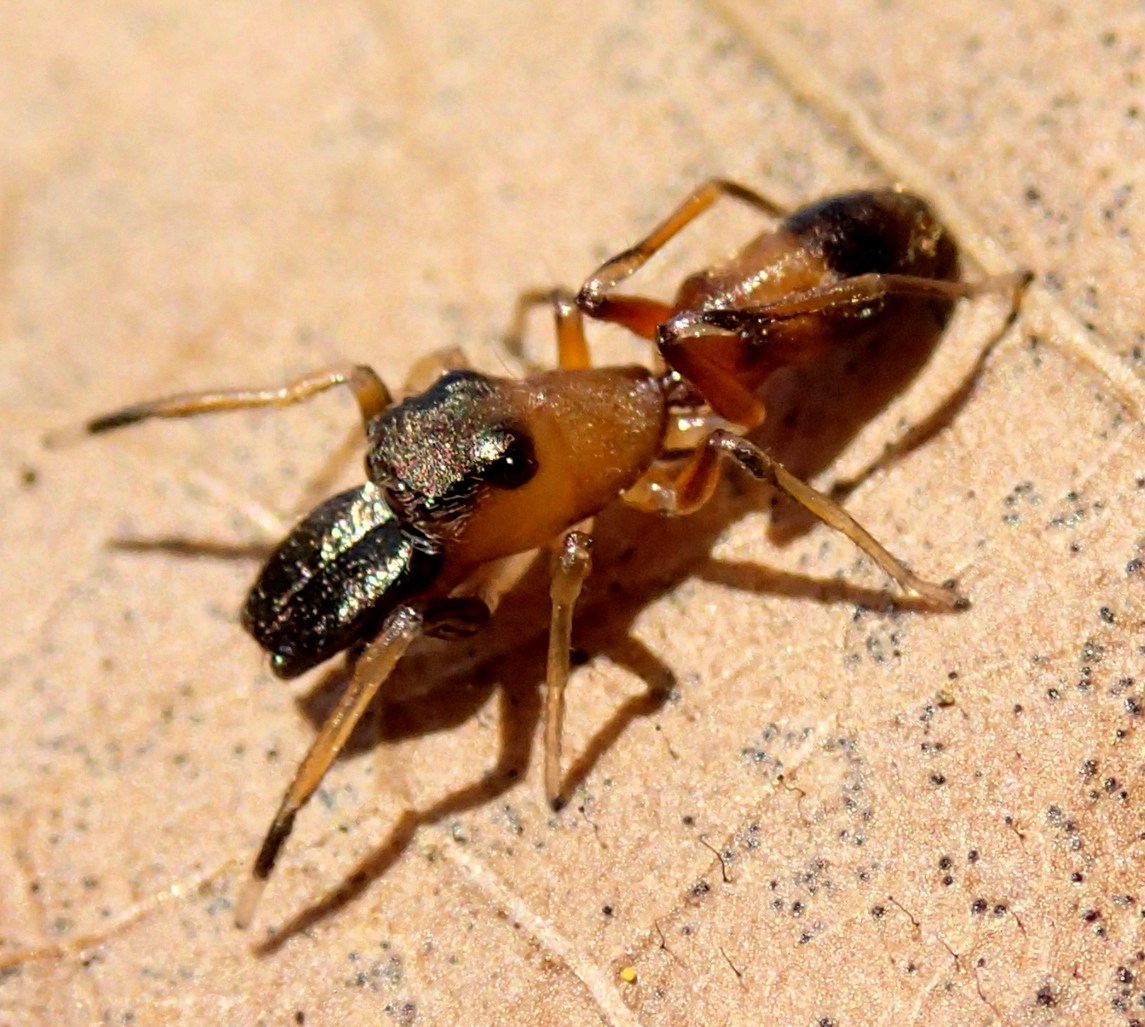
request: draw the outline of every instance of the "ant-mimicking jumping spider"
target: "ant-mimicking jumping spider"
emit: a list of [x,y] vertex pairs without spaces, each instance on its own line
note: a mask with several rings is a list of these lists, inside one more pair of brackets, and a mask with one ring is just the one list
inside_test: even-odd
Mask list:
[[[694,512],[712,496],[724,459],[786,493],[816,517],[848,537],[898,584],[939,608],[958,605],[958,592],[915,575],[837,504],[801,481],[740,433],[761,423],[765,412],[757,391],[776,370],[878,335],[892,319],[948,319],[956,300],[993,292],[1018,296],[1029,277],[1021,272],[964,283],[955,242],[924,201],[900,190],[860,191],[833,196],[791,212],[733,181],[713,180],[700,186],[642,241],[605,263],[574,295],[561,289],[523,293],[517,318],[536,303],[553,306],[560,367],[514,380],[456,369],[398,404],[373,369],[358,364],[307,375],[276,389],[188,393],[134,405],[89,421],[86,431],[99,433],[145,420],[296,403],[345,385],[357,400],[366,436],[366,483],[323,502],[301,520],[268,559],[243,605],[242,625],[269,655],[273,672],[289,679],[346,650],[351,664],[350,682],[294,774],[236,906],[236,923],[247,926],[300,808],[309,800],[363,713],[416,637],[469,635],[489,618],[507,587],[509,557],[555,544],[544,728],[546,794],[555,808],[561,804],[560,742],[574,603],[591,568],[590,520],[617,499],[657,512],[678,515]],[[672,304],[613,291],[681,230],[725,194],[779,221],[729,259],[686,277]],[[622,326],[655,343],[662,366],[590,367],[584,316]],[[705,430],[681,463],[679,424]]]

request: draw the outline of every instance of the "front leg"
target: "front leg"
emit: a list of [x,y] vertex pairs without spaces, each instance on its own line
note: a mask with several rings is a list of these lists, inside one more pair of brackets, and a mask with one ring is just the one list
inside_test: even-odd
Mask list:
[[363,365],[350,365],[305,375],[279,387],[261,389],[240,389],[184,393],[136,404],[87,421],[86,429],[89,434],[97,434],[152,419],[186,418],[203,414],[269,407],[288,407],[307,400],[318,394],[343,385],[350,388],[358,404],[363,424],[367,423],[375,416],[393,403],[392,395],[379,376],[370,367]]

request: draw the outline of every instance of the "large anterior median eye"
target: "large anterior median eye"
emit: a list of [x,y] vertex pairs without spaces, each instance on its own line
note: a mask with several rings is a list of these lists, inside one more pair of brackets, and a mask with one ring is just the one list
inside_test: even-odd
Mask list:
[[521,428],[513,427],[500,429],[483,434],[474,445],[474,458],[479,468],[477,475],[483,483],[505,489],[515,489],[521,487],[534,477],[537,467],[534,447],[531,437]]

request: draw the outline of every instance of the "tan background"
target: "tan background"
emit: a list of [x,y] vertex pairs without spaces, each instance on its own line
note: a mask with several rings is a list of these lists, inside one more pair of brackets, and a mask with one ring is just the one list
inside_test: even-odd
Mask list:
[[[1142,423],[1145,305],[1145,19],[1138,4],[723,2],[708,4],[202,3],[0,3],[0,416],[3,628],[0,646],[0,1023],[1127,1024],[1145,1019],[1145,762],[1142,741],[1145,478]],[[368,360],[395,383],[424,352],[459,343],[485,368],[501,367],[497,338],[520,286],[578,280],[710,173],[738,176],[790,203],[856,185],[900,181],[931,196],[986,270],[1034,267],[1040,280],[966,401],[934,439],[861,484],[849,503],[894,550],[935,576],[959,575],[976,604],[961,617],[886,610],[880,577],[823,528],[769,527],[758,491],[731,487],[695,522],[658,526],[626,513],[606,518],[576,638],[589,660],[574,675],[565,743],[577,792],[559,818],[543,807],[535,733],[545,625],[543,581],[528,583],[479,645],[424,650],[404,675],[439,687],[434,697],[378,713],[301,821],[251,933],[230,926],[236,883],[332,690],[321,672],[288,687],[273,681],[234,619],[267,525],[286,518],[354,414],[342,396],[287,414],[154,426],[51,453],[43,432],[127,401],[189,386],[268,383],[346,357]],[[963,311],[920,375],[823,369],[830,382],[789,380],[774,401],[812,393],[770,436],[779,452],[824,485],[857,472],[953,391],[999,322],[996,304]],[[889,374],[894,395],[845,431],[801,432],[811,419],[845,423]],[[751,229],[733,211],[693,237],[718,252]],[[600,354],[629,360],[640,347],[600,335]],[[675,681],[666,703],[645,696]]]

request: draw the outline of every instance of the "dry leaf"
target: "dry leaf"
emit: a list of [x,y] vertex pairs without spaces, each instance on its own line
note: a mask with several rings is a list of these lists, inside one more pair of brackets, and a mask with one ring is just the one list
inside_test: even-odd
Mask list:
[[[1143,505],[1142,16],[1136,5],[897,5],[723,1],[707,6],[276,4],[4,5],[1,381],[4,544],[0,801],[0,1023],[936,1024],[1133,1023],[1143,1004]],[[932,577],[958,576],[976,601],[963,616],[889,610],[876,601],[886,583],[826,529],[768,520],[752,490],[731,488],[698,518],[669,524],[610,514],[575,637],[588,658],[572,679],[566,740],[574,802],[557,817],[543,805],[536,734],[547,610],[542,576],[525,584],[495,629],[472,644],[425,647],[404,673],[438,690],[379,712],[300,822],[251,933],[233,929],[231,904],[251,854],[338,678],[322,671],[289,688],[273,681],[234,618],[265,544],[354,419],[350,403],[333,397],[287,413],[155,425],[49,452],[43,434],[119,404],[178,389],[275,382],[345,358],[367,360],[395,384],[428,352],[457,344],[489,370],[505,359],[496,342],[521,287],[579,281],[601,259],[633,240],[702,177],[734,176],[792,203],[856,185],[900,181],[934,199],[982,273],[1029,266],[1039,274],[1019,320],[930,439],[861,482],[847,502],[889,546]],[[852,477],[953,394],[1000,323],[996,303],[965,309],[917,376],[890,363],[776,384],[773,445],[822,484]],[[735,246],[753,218],[725,210],[662,264],[650,287],[670,285],[700,250]],[[601,359],[632,359],[640,346],[600,332]],[[536,324],[531,346],[546,359],[547,325]],[[849,420],[882,387],[889,398]]]

